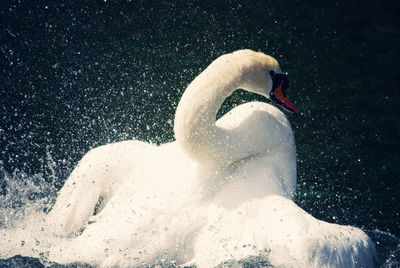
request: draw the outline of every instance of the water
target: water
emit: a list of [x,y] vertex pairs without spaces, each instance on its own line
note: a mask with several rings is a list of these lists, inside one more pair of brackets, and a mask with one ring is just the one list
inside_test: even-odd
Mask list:
[[[159,144],[173,140],[173,116],[177,103],[187,84],[217,56],[242,48],[249,48],[270,54],[279,60],[290,81],[289,95],[301,113],[297,118],[288,117],[295,132],[298,157],[298,182],[297,203],[315,217],[330,222],[353,225],[382,235],[376,235],[381,264],[399,261],[399,249],[390,237],[400,237],[400,206],[398,201],[400,165],[399,144],[400,125],[397,119],[399,95],[399,76],[397,68],[400,38],[398,13],[400,8],[398,2],[368,3],[353,1],[320,2],[234,1],[224,3],[164,2],[146,3],[138,1],[93,1],[53,3],[42,1],[3,1],[0,5],[0,14],[4,18],[1,27],[0,143],[2,216],[12,211],[16,216],[0,219],[1,226],[6,226],[37,209],[47,209],[54,201],[55,194],[83,154],[91,148],[114,141],[137,139]],[[224,103],[221,114],[240,103],[261,98],[239,91]],[[11,189],[26,189],[26,193],[12,193]]]

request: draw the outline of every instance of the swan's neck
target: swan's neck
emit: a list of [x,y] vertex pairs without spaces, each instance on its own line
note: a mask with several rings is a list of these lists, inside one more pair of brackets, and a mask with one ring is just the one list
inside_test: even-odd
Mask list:
[[244,73],[242,64],[232,56],[223,56],[215,61],[190,84],[184,93],[180,101],[176,111],[174,128],[176,139],[184,151],[193,159],[201,163],[217,163],[224,162],[228,153],[224,139],[229,139],[224,131],[215,125],[217,112],[225,99],[241,86],[241,81],[244,81],[243,77]]

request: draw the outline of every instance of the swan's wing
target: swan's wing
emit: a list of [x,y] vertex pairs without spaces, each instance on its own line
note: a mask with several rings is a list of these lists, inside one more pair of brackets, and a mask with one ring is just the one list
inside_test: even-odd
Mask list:
[[54,206],[48,215],[46,220],[50,229],[54,229],[54,232],[60,235],[65,236],[82,228],[93,214],[97,203],[102,200],[104,206],[107,201],[121,185],[125,180],[130,179],[130,175],[133,170],[144,169],[140,164],[141,159],[147,154],[151,155],[154,150],[154,146],[138,141],[125,141],[98,147],[88,152],[78,164],[71,174],[58,194],[57,200]]
[[279,196],[269,196],[262,199],[256,199],[246,202],[234,209],[228,209],[218,206],[211,206],[208,213],[208,224],[201,231],[195,243],[196,261],[200,267],[212,267],[225,260],[234,259],[238,260],[250,255],[255,256],[263,256],[275,266],[282,267],[373,267],[373,261],[376,255],[375,247],[373,243],[364,232],[357,228],[328,223],[317,220],[296,205],[292,200]]

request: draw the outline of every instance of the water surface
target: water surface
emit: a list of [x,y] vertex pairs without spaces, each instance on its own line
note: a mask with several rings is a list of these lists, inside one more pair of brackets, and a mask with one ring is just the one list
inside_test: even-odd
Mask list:
[[[0,4],[1,25],[0,112],[0,192],[3,197],[2,210],[15,209],[47,195],[49,204],[54,201],[54,195],[83,154],[91,148],[107,143],[129,139],[138,139],[159,144],[173,140],[173,115],[180,97],[188,83],[215,58],[225,53],[244,48],[265,52],[277,58],[290,81],[289,95],[301,113],[297,118],[289,117],[295,132],[298,157],[298,184],[297,203],[315,217],[330,222],[353,225],[368,230],[380,230],[400,238],[399,176],[400,172],[399,75],[398,69],[400,32],[398,28],[400,5],[395,1],[338,1],[327,3],[316,1],[231,1],[222,3],[185,1],[66,1],[54,3],[40,1],[5,1]],[[263,98],[239,91],[224,103],[221,114],[238,104],[251,100]],[[39,184],[38,189],[25,194],[24,200],[9,193],[13,179],[16,184]],[[381,263],[399,260],[399,247],[386,247],[380,250]]]

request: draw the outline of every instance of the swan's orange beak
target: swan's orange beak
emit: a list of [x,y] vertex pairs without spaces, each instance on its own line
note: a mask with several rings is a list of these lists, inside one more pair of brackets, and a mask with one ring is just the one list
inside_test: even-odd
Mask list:
[[273,90],[271,92],[271,99],[277,104],[286,110],[290,113],[294,115],[298,115],[299,112],[298,111],[294,104],[293,104],[287,96],[283,88],[283,81],[281,81],[277,87]]

